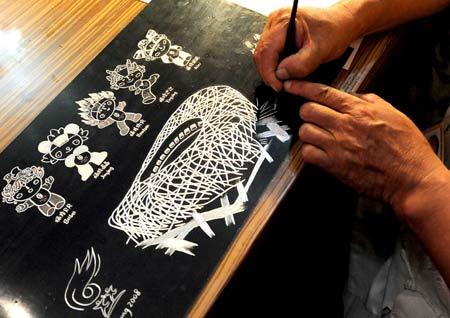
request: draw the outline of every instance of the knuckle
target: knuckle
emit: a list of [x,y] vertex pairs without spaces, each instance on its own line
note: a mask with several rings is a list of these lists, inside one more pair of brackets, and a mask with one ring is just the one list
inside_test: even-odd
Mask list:
[[378,97],[379,96],[373,93],[368,93],[363,96],[365,96],[369,99],[374,100],[372,99],[377,99]]
[[273,11],[269,14],[268,19],[268,21],[272,21],[272,20],[277,18],[280,14],[281,13],[281,9],[278,9]]
[[262,54],[265,50],[266,49],[264,43],[265,40],[264,39],[260,39],[257,44],[253,55],[257,57],[261,57]]
[[325,100],[329,98],[331,94],[331,88],[325,85],[319,85],[317,89],[317,96],[321,99]]

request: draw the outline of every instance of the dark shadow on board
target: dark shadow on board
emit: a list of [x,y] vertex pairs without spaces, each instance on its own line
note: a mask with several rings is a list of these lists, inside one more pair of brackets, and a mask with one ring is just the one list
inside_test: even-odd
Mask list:
[[[319,311],[321,316],[341,317],[343,313],[342,293],[347,277],[351,226],[357,201],[357,194],[324,171],[306,164],[300,175],[255,242],[249,253],[208,314],[208,318],[273,317],[308,317],[311,311]],[[277,117],[291,128],[291,148],[298,139],[297,132],[302,123],[298,115],[299,107],[308,100],[283,92],[280,95],[262,83],[255,91],[255,97],[260,105],[265,102],[277,103]],[[305,80],[331,85],[353,50],[349,49],[340,59],[322,66]]]
[[206,317],[210,318],[283,317],[309,317],[311,312],[319,313],[319,317],[342,317],[343,313],[342,293],[347,277],[351,227],[357,197],[356,193],[326,173],[312,166],[307,165],[252,247],[249,253]]

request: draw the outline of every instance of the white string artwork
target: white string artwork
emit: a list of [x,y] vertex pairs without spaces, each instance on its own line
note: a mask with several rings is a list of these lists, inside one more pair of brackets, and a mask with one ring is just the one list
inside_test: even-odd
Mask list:
[[202,228],[208,236],[214,235],[207,222],[216,219],[226,219],[228,225],[233,222],[231,216],[244,210],[244,205],[239,197],[232,205],[222,198],[223,206],[206,212],[201,212],[206,205],[221,198],[230,190],[243,183],[243,173],[261,157],[261,146],[255,139],[256,107],[239,92],[229,86],[213,86],[201,90],[186,99],[169,119],[157,137],[131,187],[122,201],[109,218],[109,225],[125,232],[136,245],[143,247],[154,246],[167,249],[168,254],[178,251],[193,255],[191,249],[197,244],[183,240],[191,230],[198,227]]

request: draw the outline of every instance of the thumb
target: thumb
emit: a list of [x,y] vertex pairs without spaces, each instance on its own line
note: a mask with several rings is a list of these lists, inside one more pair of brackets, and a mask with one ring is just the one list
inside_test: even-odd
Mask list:
[[319,54],[313,49],[314,48],[310,46],[301,48],[296,54],[289,56],[281,61],[277,68],[276,75],[279,80],[283,81],[295,78],[300,79],[305,77],[314,71],[320,64]]

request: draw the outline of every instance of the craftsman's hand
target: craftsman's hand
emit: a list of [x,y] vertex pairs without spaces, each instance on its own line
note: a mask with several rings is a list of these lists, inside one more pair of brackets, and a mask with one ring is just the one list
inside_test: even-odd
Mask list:
[[323,9],[317,8],[300,8],[297,13],[296,24],[296,35],[298,52],[280,62],[280,55],[284,48],[288,23],[290,16],[290,8],[286,8],[275,11],[269,15],[266,25],[256,48],[254,57],[257,68],[265,84],[280,92],[282,88],[282,81],[292,78],[301,79],[313,71],[321,64],[332,60],[340,56],[353,41],[359,36],[361,32],[350,12],[343,6],[336,5],[330,8]]
[[362,95],[348,94],[327,86],[303,81],[288,81],[283,85],[286,91],[306,98],[311,101],[304,104],[300,109],[300,116],[305,123],[299,128],[299,138],[303,142],[302,151],[305,162],[316,165],[326,170],[361,193],[391,204],[400,217],[404,217],[406,201],[415,198],[421,198],[415,194],[429,194],[438,189],[432,189],[437,183],[430,183],[428,179],[437,179],[445,175],[448,184],[448,171],[435,154],[424,136],[409,118],[378,96],[371,94]]

